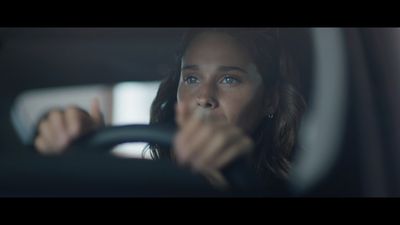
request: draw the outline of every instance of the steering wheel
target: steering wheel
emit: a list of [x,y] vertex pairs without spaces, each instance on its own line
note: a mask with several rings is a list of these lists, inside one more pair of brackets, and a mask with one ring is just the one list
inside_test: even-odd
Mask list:
[[[131,142],[145,142],[157,144],[167,147],[171,147],[173,138],[176,131],[173,127],[161,124],[154,124],[150,125],[134,125],[114,126],[105,128],[87,135],[77,141],[75,145],[79,147],[80,151],[82,150],[88,152],[106,153],[110,152],[113,147],[120,144]],[[223,175],[225,176],[233,191],[257,193],[262,189],[259,181],[254,172],[243,158],[239,158],[222,170]]]

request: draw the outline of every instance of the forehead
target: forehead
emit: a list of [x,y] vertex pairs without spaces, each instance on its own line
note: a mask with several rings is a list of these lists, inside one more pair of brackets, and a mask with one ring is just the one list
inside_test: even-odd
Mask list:
[[231,36],[227,34],[218,32],[203,32],[205,33],[198,34],[191,42],[186,50],[184,55],[182,59],[183,64],[212,64],[235,65],[246,65],[251,62],[250,58],[245,48],[241,45]]

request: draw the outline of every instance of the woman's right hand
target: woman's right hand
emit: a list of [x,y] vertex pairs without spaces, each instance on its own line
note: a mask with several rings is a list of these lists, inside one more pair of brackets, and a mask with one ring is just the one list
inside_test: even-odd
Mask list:
[[104,127],[104,119],[100,109],[98,100],[97,99],[92,102],[90,114],[83,110],[77,107],[71,106],[62,111],[58,110],[53,110],[48,113],[45,119],[42,119],[38,126],[38,134],[34,142],[34,146],[39,153],[46,155],[55,155],[63,153],[70,145],[75,140],[91,131]]

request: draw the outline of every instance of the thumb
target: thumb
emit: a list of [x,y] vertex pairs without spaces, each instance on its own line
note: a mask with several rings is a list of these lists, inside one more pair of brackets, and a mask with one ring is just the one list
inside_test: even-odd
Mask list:
[[104,117],[100,109],[100,103],[98,98],[96,98],[92,100],[91,105],[90,115],[94,120],[96,124],[96,125],[100,126],[104,125]]

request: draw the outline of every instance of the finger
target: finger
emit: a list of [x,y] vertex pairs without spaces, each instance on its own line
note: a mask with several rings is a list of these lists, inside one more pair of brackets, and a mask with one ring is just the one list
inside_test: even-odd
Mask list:
[[69,137],[66,130],[65,122],[64,113],[60,111],[54,111],[49,114],[48,120],[50,123],[51,129],[54,133],[53,134],[53,141],[56,147],[60,148],[64,147],[68,144],[69,138]]
[[43,144],[43,146],[47,149],[52,149],[54,148],[54,144],[53,143],[55,139],[53,135],[54,133],[51,128],[50,123],[48,120],[43,120],[39,125],[39,137],[41,137]]
[[84,132],[86,130],[90,128],[85,128],[85,125],[88,126],[88,125],[84,124],[83,125],[86,114],[85,116],[78,108],[74,107],[70,107],[65,110],[65,121],[67,133],[68,134],[70,138],[74,139]]
[[235,129],[226,130],[228,127],[220,127],[218,132],[211,137],[208,142],[203,152],[197,155],[193,162],[196,168],[203,168],[201,167],[207,168],[214,169],[213,161],[218,157],[223,154],[223,152],[228,150],[230,146],[234,144],[240,137],[241,134]]
[[104,124],[104,117],[102,112],[101,111],[100,106],[100,102],[98,98],[96,98],[92,101],[91,106],[90,115],[93,119],[98,127]]
[[48,149],[47,145],[45,141],[42,136],[40,136],[36,138],[34,142],[35,148],[36,146],[37,151],[39,151],[39,152],[44,154],[47,153]]
[[183,165],[189,164],[192,159],[196,157],[196,155],[203,151],[207,141],[210,139],[211,131],[210,127],[200,126],[198,127],[193,127],[193,131],[197,131],[195,132],[189,132],[184,136],[180,139],[178,139],[178,141],[176,145],[176,153],[179,164],[180,163]]
[[228,123],[225,118],[217,117],[213,112],[213,111],[207,108],[197,107],[195,110],[192,117],[197,119],[201,121],[206,124],[212,124],[219,127],[221,126],[228,125]]
[[187,107],[186,110],[185,108],[186,106],[182,105],[180,106],[178,105],[177,107],[180,114],[180,118],[179,120],[181,124],[180,129],[174,139],[174,142],[179,143],[183,142],[187,143],[186,139],[187,140],[189,140],[193,139],[193,135],[195,135],[199,130],[201,126],[201,121],[193,116],[189,115]]
[[215,122],[217,121],[215,117],[211,114],[211,110],[206,108],[199,107],[195,109],[193,116],[198,119],[204,122],[211,123]]
[[[205,122],[200,120],[201,115],[198,114],[197,116],[194,115],[179,133],[176,137],[175,144],[177,158],[179,163],[183,165],[190,165],[196,167],[203,166],[202,160],[199,161],[198,158],[202,159],[202,155],[210,155],[207,157],[212,157],[214,151],[218,151],[220,148],[210,145],[210,140],[214,140],[215,136],[216,130],[221,130],[224,125],[222,124],[214,123],[214,124]],[[222,140],[219,141],[223,142]]]
[[253,143],[250,138],[246,137],[235,143],[233,144],[225,151],[218,157],[214,158],[216,159],[212,162],[212,167],[219,170],[231,162],[236,158],[245,154],[249,154],[252,151],[253,147]]
[[229,184],[228,182],[223,175],[219,171],[215,170],[207,170],[199,172],[209,181],[211,185],[217,188],[222,190],[226,190],[229,188]]

